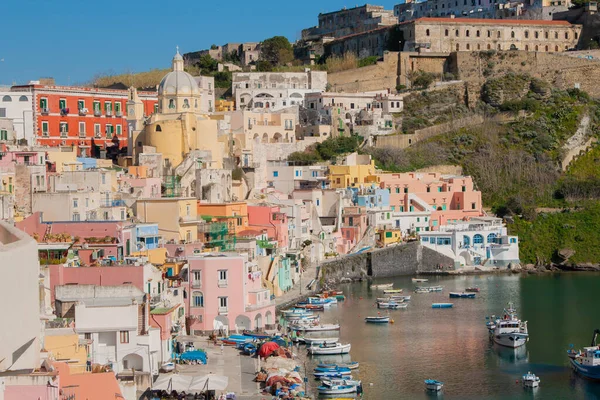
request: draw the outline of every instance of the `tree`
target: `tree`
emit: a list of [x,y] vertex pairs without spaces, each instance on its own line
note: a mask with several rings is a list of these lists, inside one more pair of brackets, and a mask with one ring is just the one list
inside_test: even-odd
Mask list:
[[218,62],[212,58],[209,54],[203,54],[199,59],[196,65],[200,68],[202,75],[209,75],[213,72],[218,70]]
[[212,44],[210,48],[212,50],[217,50],[218,48],[219,47],[215,44]]
[[269,62],[273,66],[279,66],[284,65],[290,62],[294,59],[292,46],[287,38],[280,36],[275,36],[262,42],[260,47],[261,51],[260,60]]

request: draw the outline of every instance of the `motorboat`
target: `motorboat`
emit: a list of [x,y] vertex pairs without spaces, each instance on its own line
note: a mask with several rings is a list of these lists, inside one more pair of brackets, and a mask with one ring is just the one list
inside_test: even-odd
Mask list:
[[570,362],[575,372],[585,378],[597,381],[600,381],[600,346],[597,345],[596,340],[599,333],[600,335],[600,329],[596,329],[593,334],[593,338],[590,347],[584,347],[582,351],[575,352],[574,350],[569,350],[568,354]]
[[444,383],[436,380],[428,379],[424,381],[425,383],[426,389],[432,391],[438,391],[442,390]]
[[392,300],[399,302],[400,302],[401,299],[404,302],[409,302],[411,299],[411,295],[402,295],[400,296],[392,296]]
[[346,344],[336,343],[325,343],[327,344],[322,344],[318,346],[312,346],[308,348],[308,353],[314,355],[323,355],[342,354],[346,354],[350,352],[351,347],[350,343]]
[[475,293],[459,292],[450,292],[449,295],[450,298],[470,298],[474,299],[476,294]]
[[403,290],[401,289],[386,289],[382,292],[385,294],[398,294],[402,293]]
[[339,324],[325,324],[323,325],[296,325],[289,327],[292,329],[298,331],[309,332],[330,331],[337,330],[341,329]]
[[321,363],[317,365],[317,367],[326,368],[336,368],[334,367],[343,368],[355,369],[359,368],[359,363],[355,361],[351,362],[335,364]]
[[453,308],[453,303],[433,303],[432,306],[432,308],[436,309],[439,308]]
[[428,289],[424,288],[416,288],[415,291],[415,293],[421,293],[421,294],[425,293],[429,293],[430,291]]
[[280,313],[285,316],[294,315],[308,315],[312,314],[311,312],[303,308],[291,308],[293,309],[281,310]]
[[390,317],[386,316],[373,316],[371,317],[367,317],[365,318],[365,322],[370,323],[389,323],[390,321]]
[[523,375],[522,379],[522,383],[524,387],[530,388],[534,388],[539,387],[540,383],[540,378],[530,372],[526,373],[528,374]]
[[392,283],[386,283],[388,284],[383,284],[371,285],[370,287],[373,289],[387,289],[392,288],[394,284]]
[[303,340],[306,344],[310,345],[314,344],[331,343],[335,343],[339,341],[338,337],[318,338],[310,338],[304,337]]
[[514,348],[525,345],[528,339],[528,330],[526,321],[522,321],[517,317],[516,310],[512,305],[512,303],[509,303],[509,308],[505,310],[504,315],[502,319],[496,319],[493,324],[493,328],[488,327],[491,336],[494,342],[499,345]]
[[361,386],[362,384],[360,380],[356,380],[343,378],[326,379],[325,377],[325,379],[321,379],[321,383],[326,386],[339,385],[346,385]]
[[379,309],[400,309],[407,308],[408,304],[400,302],[401,303],[398,303],[391,301],[389,302],[378,302],[377,305]]
[[418,283],[427,282],[428,282],[428,279],[418,278],[412,278],[412,282]]
[[465,292],[473,292],[477,293],[480,292],[480,288],[476,287],[467,287],[465,290]]
[[334,385],[330,386],[322,385],[317,388],[319,394],[326,395],[337,395],[342,394],[357,393],[357,386],[353,385]]
[[173,362],[167,362],[162,364],[160,370],[165,373],[172,372],[175,370],[175,363]]
[[317,379],[326,378],[340,378],[346,376],[350,376],[352,372],[348,369],[334,369],[332,370],[325,370],[319,371],[315,370],[313,374]]

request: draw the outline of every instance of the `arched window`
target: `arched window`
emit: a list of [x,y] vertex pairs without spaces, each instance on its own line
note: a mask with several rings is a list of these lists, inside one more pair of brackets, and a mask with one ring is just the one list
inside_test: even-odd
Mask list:
[[470,44],[466,44],[466,50],[470,50]]
[[555,51],[558,52],[559,50],[558,46],[555,46]]
[[483,242],[483,236],[479,234],[477,234],[473,236],[473,243],[476,244],[482,244]]
[[487,237],[487,243],[495,243],[496,241],[497,235],[494,233],[490,233]]
[[21,96],[20,95],[19,101],[22,102],[27,102],[28,100],[27,96],[23,96],[25,95]]
[[574,34],[575,39],[578,39],[578,34],[576,31]]
[[487,32],[487,37],[490,38],[491,36],[491,32],[489,29]]
[[458,28],[455,32],[455,36],[458,37],[459,36],[459,32]]
[[480,34],[480,32],[478,29],[476,32],[476,36],[478,37],[482,36]]
[[545,34],[545,39],[549,39],[549,32],[546,31]]
[[538,45],[535,46],[535,51],[537,52],[539,49]]
[[196,291],[192,292],[192,307],[201,308],[205,307],[204,306],[204,302],[203,293],[199,291]]
[[2,98],[3,103],[4,102],[12,102],[12,98],[10,96],[6,95]]
[[525,51],[529,51],[529,46],[527,45],[525,45]]
[[430,31],[428,28],[426,31],[426,36],[430,36]]
[[501,37],[501,33],[499,30],[497,33],[497,38],[500,38]]
[[456,44],[456,51],[459,51],[460,49],[460,45],[458,44]]
[[569,39],[569,35],[568,32],[565,32],[565,39]]
[[470,244],[470,237],[466,235],[464,235],[463,238],[463,245],[465,246],[469,246]]
[[511,38],[515,38],[515,32],[513,31],[511,31]]
[[491,45],[489,43],[487,46],[488,51],[489,50],[491,49]]
[[525,31],[525,38],[529,38],[529,32],[527,31]]
[[446,37],[449,36],[449,30],[447,29],[445,29],[445,35]]
[[169,99],[169,103],[168,108],[171,109],[175,109],[175,103],[174,99]]
[[469,37],[470,35],[470,31],[468,30],[466,30],[466,37]]
[[184,99],[183,109],[184,107],[184,109],[188,109],[190,107],[188,99]]
[[548,52],[549,50],[549,48],[546,44],[545,49],[545,51]]
[[477,44],[477,50],[478,50],[482,49],[480,48],[480,44]]
[[558,32],[555,32],[555,36],[554,34],[555,39],[558,39]]
[[155,131],[158,132],[162,132],[162,129],[160,125],[156,125],[156,127]]

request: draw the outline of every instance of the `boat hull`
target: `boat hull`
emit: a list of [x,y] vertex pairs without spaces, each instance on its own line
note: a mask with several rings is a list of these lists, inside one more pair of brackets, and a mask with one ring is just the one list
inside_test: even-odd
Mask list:
[[501,346],[512,348],[517,348],[522,346],[526,344],[528,336],[522,334],[516,333],[504,333],[500,334],[493,334],[493,342]]
[[340,330],[340,326],[339,325],[335,325],[327,326],[329,325],[325,325],[323,326],[305,326],[307,327],[300,326],[296,327],[292,327],[293,330],[307,332],[316,332],[329,331],[333,331]]
[[453,304],[451,303],[433,303],[432,306],[432,308],[436,309],[439,308],[453,308]]
[[570,358],[570,362],[573,368],[577,374],[587,379],[598,381],[600,381],[600,366],[585,366],[581,364],[576,360]]
[[337,347],[332,347],[330,348],[326,347],[320,348],[322,347],[309,347],[308,350],[309,354],[316,355],[329,355],[346,354],[350,352],[351,347],[350,343],[346,345],[344,345]]
[[332,388],[321,386],[318,388],[318,392],[321,394],[331,395],[336,394],[343,394],[354,393],[358,390],[356,386],[334,387]]
[[370,323],[383,324],[391,322],[389,317],[367,317],[366,319],[365,317],[365,322]]

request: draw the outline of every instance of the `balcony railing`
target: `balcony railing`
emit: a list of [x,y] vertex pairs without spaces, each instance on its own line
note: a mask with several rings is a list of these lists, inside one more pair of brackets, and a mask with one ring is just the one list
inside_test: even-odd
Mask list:
[[105,113],[106,116],[108,117],[112,117],[112,110],[106,110]]
[[86,108],[80,108],[78,111],[80,116],[83,116],[87,115],[88,111],[88,109]]
[[123,115],[122,111],[116,111],[115,113],[116,117],[122,117]]
[[192,281],[191,286],[193,287],[191,288],[197,289],[202,287],[201,281]]
[[228,313],[228,307],[219,307],[218,310],[218,314],[221,315],[227,315]]
[[227,280],[219,280],[218,283],[218,287],[223,288],[227,287],[228,285],[228,284]]
[[44,115],[48,115],[49,113],[49,109],[47,108],[42,108],[41,110],[41,114]]
[[94,116],[99,117],[102,115],[101,110],[96,110],[98,109],[94,110]]
[[254,311],[256,310],[275,305],[275,301],[273,300],[271,300],[269,301],[257,304],[252,305],[248,305],[245,307],[245,311],[248,312]]
[[86,137],[86,132],[79,132],[79,137],[84,138]]

